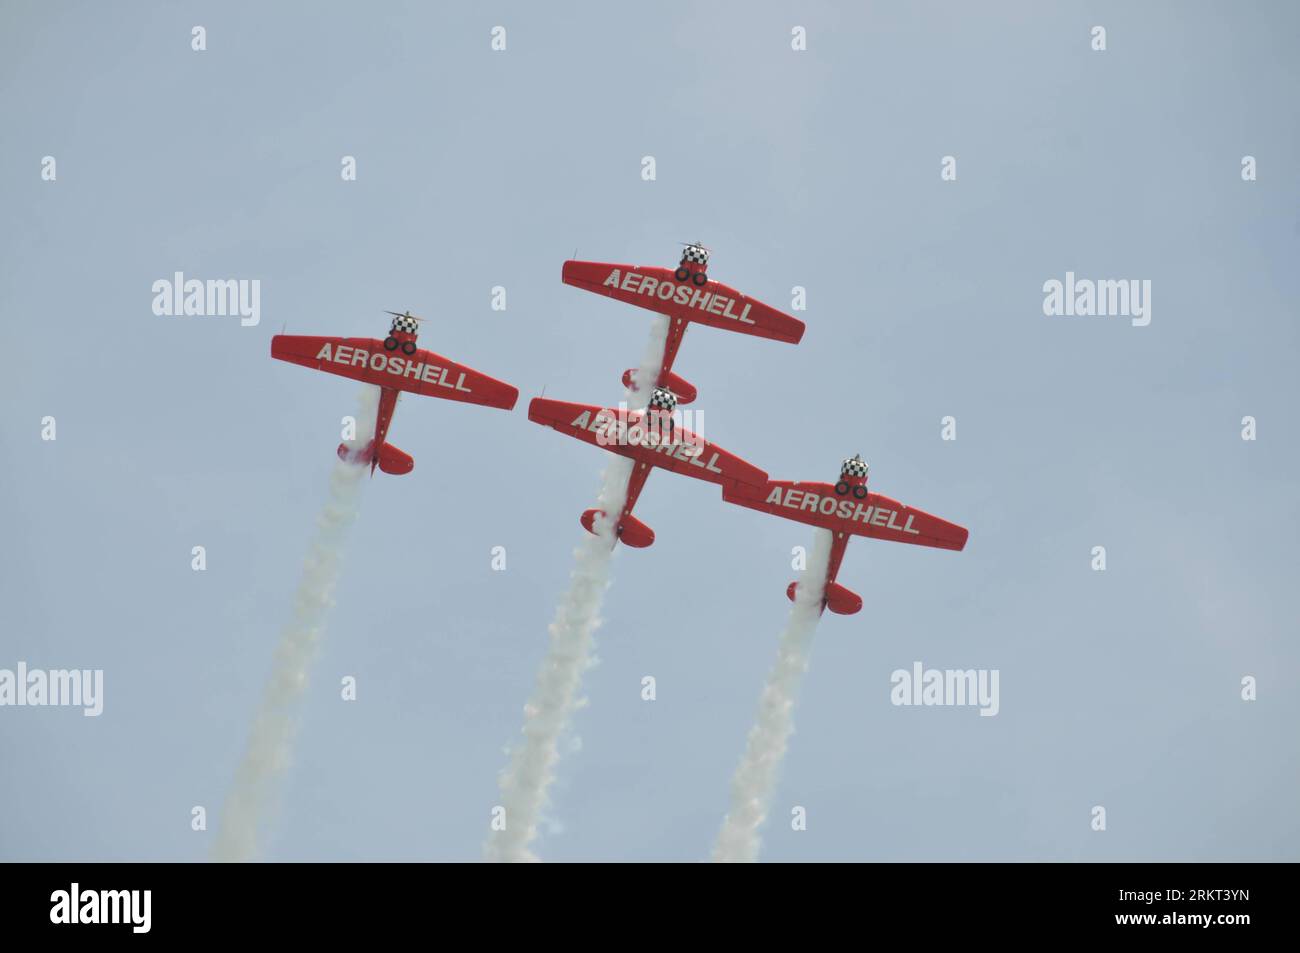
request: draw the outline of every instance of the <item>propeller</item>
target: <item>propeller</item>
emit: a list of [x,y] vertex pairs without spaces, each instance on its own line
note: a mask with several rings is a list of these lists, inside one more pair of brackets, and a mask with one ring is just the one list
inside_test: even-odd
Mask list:
[[389,311],[382,312],[394,317],[398,317],[410,319],[419,322],[423,322],[427,320],[413,315],[408,311],[403,313],[400,313]]
[[702,248],[706,251],[711,252],[712,250],[699,241],[693,242],[677,242],[684,247],[695,246]]

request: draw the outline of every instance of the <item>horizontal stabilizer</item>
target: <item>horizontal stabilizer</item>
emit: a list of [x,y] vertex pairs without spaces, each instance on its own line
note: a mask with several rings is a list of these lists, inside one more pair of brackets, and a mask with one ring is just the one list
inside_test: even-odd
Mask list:
[[841,615],[852,615],[861,610],[863,603],[862,599],[859,595],[839,584],[831,582],[827,584],[825,591],[826,606],[831,612]]
[[[823,599],[825,608],[836,614],[845,615],[851,615],[857,613],[862,607],[862,600],[860,596],[843,586],[832,582],[826,585]],[[794,602],[799,584],[796,580],[790,583],[787,589],[787,598]]]
[[372,459],[373,441],[369,441],[362,447],[357,448],[351,447],[346,442],[338,444],[337,453],[339,459],[349,463],[360,464],[370,463]]
[[635,548],[642,548],[649,547],[654,541],[655,535],[653,530],[634,516],[628,514],[621,518],[618,530],[620,541],[626,545]]
[[412,471],[414,466],[414,459],[408,454],[391,444],[385,443],[381,448],[378,455],[378,466],[384,472],[391,475],[403,475]]
[[[655,535],[652,529],[633,516],[628,514],[621,519],[617,532],[619,541],[633,548],[646,548],[654,542]],[[581,523],[587,531],[595,535],[594,520],[597,515],[603,515],[602,511],[593,508],[587,510],[582,514]]]
[[661,385],[671,391],[678,398],[678,404],[689,404],[697,398],[697,388],[673,372],[662,375]]
[[[661,375],[660,385],[673,393],[676,397],[679,405],[689,404],[697,398],[697,388],[673,372],[669,372]],[[639,390],[634,385],[634,377],[637,369],[627,369],[622,376],[622,382],[624,386],[634,391]]]

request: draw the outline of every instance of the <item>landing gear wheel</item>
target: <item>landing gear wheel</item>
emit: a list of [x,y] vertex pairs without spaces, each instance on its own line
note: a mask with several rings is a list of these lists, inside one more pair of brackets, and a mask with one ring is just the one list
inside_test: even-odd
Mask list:
[[401,349],[404,354],[408,356],[414,355],[416,353],[417,347],[415,343],[411,341],[406,341],[401,344]]
[[676,280],[680,282],[684,282],[690,278],[690,272],[688,268],[684,266],[680,266],[674,273]]
[[399,342],[393,337],[390,336],[385,338],[383,344],[385,351],[392,351],[398,348]]
[[837,495],[847,495],[850,491],[850,487],[848,483],[844,481],[838,481],[835,486],[835,491]]
[[708,280],[706,273],[702,272],[698,272],[691,276],[693,283],[698,286],[704,286]]
[[852,488],[852,493],[855,498],[860,500],[866,498],[868,494],[867,486],[859,485]]

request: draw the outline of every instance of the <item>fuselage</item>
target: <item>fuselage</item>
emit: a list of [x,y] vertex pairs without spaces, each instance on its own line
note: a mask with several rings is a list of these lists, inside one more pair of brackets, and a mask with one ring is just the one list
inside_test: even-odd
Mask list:
[[371,457],[370,462],[372,475],[379,462],[379,450],[384,446],[391,421],[400,392],[392,388],[381,388],[381,394],[375,423],[374,438],[371,444]]
[[[379,463],[380,452],[386,442],[386,438],[400,393],[396,388],[381,387],[381,394],[375,422],[374,437],[369,447],[371,472],[372,476]],[[417,333],[393,329],[388,333],[388,339],[395,340],[398,345],[392,351],[397,351],[408,342],[414,348],[417,337]]]
[[[832,530],[832,544],[826,578],[826,588],[835,583],[851,534],[841,530]],[[851,499],[852,488],[858,486],[866,487],[867,478],[862,476],[850,476],[841,472],[841,481],[849,485]],[[828,600],[824,591],[820,612],[824,614]]]

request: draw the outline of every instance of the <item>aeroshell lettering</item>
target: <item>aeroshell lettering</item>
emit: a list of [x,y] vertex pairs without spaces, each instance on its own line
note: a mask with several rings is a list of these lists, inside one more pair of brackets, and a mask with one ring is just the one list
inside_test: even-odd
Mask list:
[[371,352],[363,348],[340,344],[334,346],[326,342],[316,356],[316,360],[351,367],[363,367],[398,378],[409,379],[466,393],[473,393],[472,388],[465,386],[466,372],[459,372],[455,380],[451,380],[451,370],[437,365],[398,355],[390,355],[384,352]]
[[765,500],[766,504],[801,512],[806,511],[885,528],[912,535],[921,535],[914,527],[915,513],[906,513],[906,520],[900,525],[900,511],[859,503],[827,494],[823,495],[812,491],[778,486],[771,490]]
[[737,313],[738,301],[728,296],[696,287],[693,283],[675,283],[631,270],[612,269],[601,286],[636,295],[643,295],[665,301],[671,300],[675,303],[708,314],[751,325],[757,324],[749,315],[753,306],[751,302],[746,301]]

